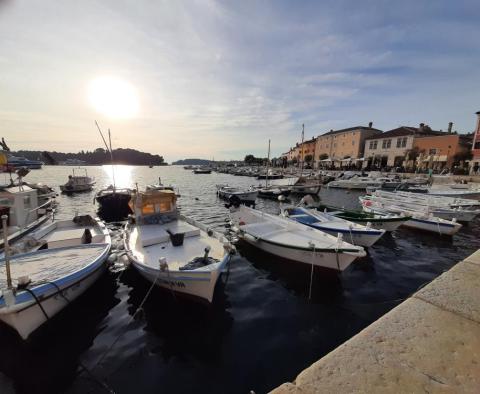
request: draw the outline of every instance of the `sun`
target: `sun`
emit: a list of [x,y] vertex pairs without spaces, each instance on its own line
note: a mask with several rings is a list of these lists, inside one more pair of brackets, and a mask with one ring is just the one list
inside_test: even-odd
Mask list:
[[93,79],[89,84],[88,89],[88,100],[95,110],[104,115],[110,118],[117,119],[126,119],[135,117],[138,113],[139,109],[139,102],[136,90],[129,82],[115,77],[108,76],[104,76]]

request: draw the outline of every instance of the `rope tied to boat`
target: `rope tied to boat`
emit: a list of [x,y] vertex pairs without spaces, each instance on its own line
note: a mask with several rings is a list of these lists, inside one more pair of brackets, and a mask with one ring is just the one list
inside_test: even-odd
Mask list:
[[316,251],[316,247],[314,243],[311,241],[309,241],[309,246],[313,249],[311,267],[310,279],[309,290],[309,300],[311,300],[312,288],[313,283],[314,265]]

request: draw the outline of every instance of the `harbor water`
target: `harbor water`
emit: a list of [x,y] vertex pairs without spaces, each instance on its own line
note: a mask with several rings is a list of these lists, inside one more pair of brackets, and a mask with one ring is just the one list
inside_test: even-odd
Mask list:
[[[160,289],[153,289],[140,312],[133,317],[151,286],[131,268],[124,269],[118,264],[83,296],[58,315],[27,342],[22,342],[9,327],[0,326],[0,383],[11,384],[17,393],[101,393],[105,392],[180,393],[262,393],[293,379],[301,371],[400,303],[411,294],[480,247],[480,224],[478,220],[463,227],[453,238],[401,228],[392,234],[387,234],[369,250],[367,256],[355,262],[341,274],[315,270],[311,296],[309,300],[310,268],[281,261],[242,245],[218,285],[212,306],[180,298]],[[253,178],[214,173],[196,175],[180,166],[154,167],[115,166],[116,186],[144,188],[146,184],[157,183],[160,176],[163,183],[176,185],[180,193],[178,204],[183,213],[223,232],[228,211],[216,196],[215,185],[222,183],[245,186],[260,184]],[[77,212],[95,214],[94,192],[58,196],[57,218],[70,218]],[[40,181],[56,188],[67,180],[72,167],[46,166],[41,170],[32,171],[25,180],[32,182]],[[359,192],[323,188],[320,194],[322,202],[340,207],[357,208]],[[112,183],[111,166],[87,167],[88,175],[96,177],[96,190]],[[279,202],[258,199],[256,208],[278,214]],[[110,225],[117,250],[121,248],[121,223]]]

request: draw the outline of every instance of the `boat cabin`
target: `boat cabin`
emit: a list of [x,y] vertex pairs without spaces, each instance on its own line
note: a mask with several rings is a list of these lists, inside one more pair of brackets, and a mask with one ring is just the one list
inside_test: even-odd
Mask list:
[[36,208],[38,207],[38,199],[36,190],[24,185],[20,186],[13,186],[0,189],[0,214],[8,214],[8,225],[10,226],[23,227],[38,219],[38,213]]
[[137,224],[157,224],[166,223],[177,219],[178,213],[176,205],[176,195],[174,191],[165,189],[166,190],[148,190],[144,192],[138,192],[133,194],[129,204],[133,212],[135,220]]

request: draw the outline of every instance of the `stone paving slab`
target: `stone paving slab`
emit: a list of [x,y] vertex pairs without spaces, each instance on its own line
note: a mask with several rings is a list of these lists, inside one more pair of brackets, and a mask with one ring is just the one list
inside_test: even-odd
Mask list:
[[286,383],[274,390],[274,394],[295,393],[426,393],[480,393],[480,319],[480,297],[477,289],[480,285],[480,274],[473,262],[480,261],[480,252],[463,261],[355,336],[299,374],[294,383]]
[[446,310],[456,313],[480,323],[480,265],[464,262],[458,264],[415,294],[414,297],[433,304]]

